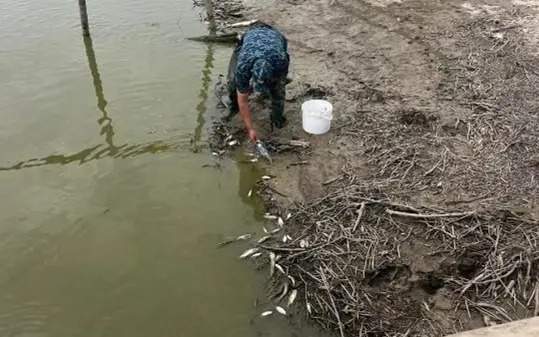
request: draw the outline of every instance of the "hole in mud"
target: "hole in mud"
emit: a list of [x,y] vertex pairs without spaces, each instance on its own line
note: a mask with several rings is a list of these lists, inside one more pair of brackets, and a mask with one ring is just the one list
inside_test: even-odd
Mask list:
[[407,266],[399,266],[389,265],[372,272],[367,276],[368,280],[368,284],[371,286],[380,286],[384,284],[389,283],[397,279],[404,278],[408,278],[411,274]]
[[401,111],[400,116],[400,120],[403,124],[410,125],[421,125],[423,126],[428,124],[429,120],[427,117],[423,112],[415,110],[411,109],[413,110],[405,110]]
[[427,274],[425,278],[419,281],[419,285],[427,294],[431,295],[435,295],[440,288],[444,287],[445,284],[443,280],[430,274]]
[[327,98],[327,96],[332,94],[330,91],[322,87],[312,87],[309,85],[307,85],[307,89],[305,90],[304,95],[305,97],[309,97],[315,99],[323,99]]

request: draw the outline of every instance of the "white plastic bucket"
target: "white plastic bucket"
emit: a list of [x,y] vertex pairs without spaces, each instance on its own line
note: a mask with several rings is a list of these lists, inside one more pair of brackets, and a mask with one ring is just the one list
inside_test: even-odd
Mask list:
[[323,100],[309,100],[305,102],[301,105],[302,113],[302,121],[303,129],[308,133],[318,135],[323,134],[329,131],[331,125],[331,121],[333,117],[332,112],[333,108],[331,103],[327,101]]

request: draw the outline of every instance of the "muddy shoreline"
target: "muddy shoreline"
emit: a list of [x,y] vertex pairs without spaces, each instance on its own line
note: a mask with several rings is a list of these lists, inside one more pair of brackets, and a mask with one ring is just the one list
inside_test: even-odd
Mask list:
[[[539,101],[538,2],[485,0],[477,2],[404,1],[306,1],[296,0],[263,5],[256,1],[244,2],[243,19],[260,19],[281,29],[289,39],[293,80],[287,91],[288,127],[270,134],[264,112],[256,117],[262,135],[269,139],[299,139],[310,142],[310,148],[275,153],[274,164],[268,169],[274,179],[260,183],[260,193],[265,197],[269,212],[284,217],[291,213],[282,230],[260,248],[278,255],[286,275],[273,276],[271,283],[277,292],[293,278],[301,296],[296,310],[307,315],[327,329],[341,335],[388,336],[436,336],[536,315],[539,307],[539,233],[536,228],[539,218]],[[318,137],[307,136],[301,129],[299,104],[310,97],[322,97],[332,101],[336,114],[330,134]]]

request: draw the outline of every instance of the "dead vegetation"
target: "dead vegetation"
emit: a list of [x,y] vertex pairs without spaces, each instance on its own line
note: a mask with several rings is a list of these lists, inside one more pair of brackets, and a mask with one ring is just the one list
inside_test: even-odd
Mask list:
[[[273,277],[272,285],[281,291],[291,278],[297,280],[305,311],[324,327],[347,336],[439,336],[483,325],[492,325],[539,314],[539,232],[537,220],[530,215],[539,194],[538,174],[539,140],[538,98],[539,76],[535,66],[539,61],[527,51],[518,27],[510,23],[521,14],[515,11],[492,17],[478,17],[459,24],[450,34],[456,39],[455,51],[440,51],[437,71],[444,73],[436,94],[437,104],[445,109],[454,109],[454,118],[442,121],[437,110],[417,108],[410,104],[398,109],[371,108],[367,102],[355,116],[350,116],[339,132],[360,149],[369,169],[368,176],[357,176],[352,165],[344,168],[341,175],[332,180],[327,196],[289,209],[294,214],[278,237],[292,237],[293,241],[276,239],[261,247],[278,255],[285,274]],[[416,203],[422,198],[430,201],[426,204]]]
[[[373,199],[374,193],[366,193],[360,185],[351,184],[350,178],[327,196],[306,206],[298,206],[277,239],[264,244],[263,248],[278,255],[285,274],[276,274],[272,282],[277,289],[290,282],[288,275],[297,281],[302,297],[302,307],[311,317],[330,330],[340,331],[341,335],[384,336],[440,336],[470,327],[469,321],[479,317],[494,324],[532,315],[539,310],[539,255],[537,222],[506,211],[483,213],[453,211],[412,207],[394,203],[383,197]],[[294,239],[285,243],[278,238],[288,236]],[[452,324],[448,326],[448,316]]]

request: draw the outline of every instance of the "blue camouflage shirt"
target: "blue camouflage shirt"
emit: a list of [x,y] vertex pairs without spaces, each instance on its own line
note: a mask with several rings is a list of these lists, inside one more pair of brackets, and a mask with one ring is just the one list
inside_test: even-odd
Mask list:
[[247,31],[243,37],[243,41],[238,56],[237,66],[235,72],[235,78],[237,89],[240,93],[248,93],[250,88],[250,81],[253,76],[253,68],[255,63],[266,62],[271,65],[271,71],[270,78],[275,79],[286,76],[288,72],[289,58],[287,51],[287,42],[284,36],[279,32],[269,27],[258,27]]

